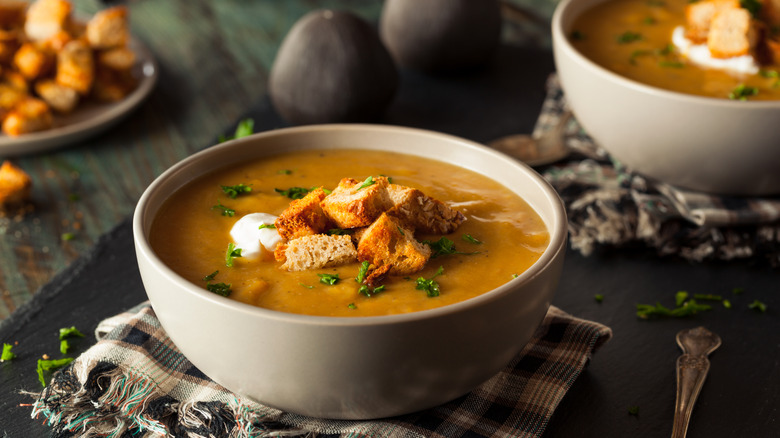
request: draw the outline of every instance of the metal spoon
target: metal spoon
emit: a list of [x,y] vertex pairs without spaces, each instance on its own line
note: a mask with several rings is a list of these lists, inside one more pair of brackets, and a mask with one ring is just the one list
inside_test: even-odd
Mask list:
[[520,134],[511,135],[491,141],[488,146],[513,157],[533,167],[546,165],[561,160],[570,154],[570,150],[565,143],[565,136],[568,123],[572,116],[572,112],[568,110],[561,114],[557,124],[539,136]]
[[681,330],[676,337],[677,342],[684,354],[677,359],[677,384],[676,403],[672,434],[672,438],[685,438],[691,414],[696,400],[706,378],[710,365],[707,356],[717,349],[721,344],[721,338],[703,327],[698,327],[693,329]]

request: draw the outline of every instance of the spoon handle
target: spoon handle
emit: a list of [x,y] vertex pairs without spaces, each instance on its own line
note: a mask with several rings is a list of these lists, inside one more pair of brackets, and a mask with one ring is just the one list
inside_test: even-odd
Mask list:
[[710,363],[706,356],[699,355],[684,354],[677,359],[677,385],[676,402],[672,434],[672,438],[685,438],[689,422],[694,405],[705,380],[710,367]]

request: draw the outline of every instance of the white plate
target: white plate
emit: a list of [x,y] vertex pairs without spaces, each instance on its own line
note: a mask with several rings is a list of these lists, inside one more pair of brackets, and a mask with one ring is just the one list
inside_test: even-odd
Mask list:
[[151,54],[139,41],[133,40],[130,45],[137,55],[138,60],[134,69],[134,74],[139,80],[137,87],[127,96],[118,102],[104,103],[89,101],[80,103],[72,113],[66,115],[54,114],[54,127],[48,130],[21,135],[16,137],[0,134],[0,156],[31,154],[56,149],[80,141],[104,131],[118,122],[138,106],[149,94],[157,81],[158,73],[158,67]]

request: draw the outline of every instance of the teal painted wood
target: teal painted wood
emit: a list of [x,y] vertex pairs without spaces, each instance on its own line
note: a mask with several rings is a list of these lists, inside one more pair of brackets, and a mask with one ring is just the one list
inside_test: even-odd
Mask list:
[[[347,9],[376,24],[381,11],[381,0],[155,0],[129,0],[128,4],[133,34],[148,47],[158,62],[160,72],[158,84],[146,102],[124,121],[104,134],[64,149],[13,159],[34,178],[33,210],[22,217],[11,215],[0,217],[0,321],[6,318],[55,275],[91,249],[98,238],[132,213],[137,199],[150,182],[172,164],[213,142],[218,134],[226,131],[255,102],[265,95],[268,74],[280,42],[296,20],[309,11],[319,8]],[[517,40],[525,38],[546,44],[546,26],[530,31],[507,24],[505,38]],[[556,0],[512,0],[518,4],[531,5],[545,21],[552,12]],[[77,9],[87,17],[104,6],[97,0],[76,0]]]

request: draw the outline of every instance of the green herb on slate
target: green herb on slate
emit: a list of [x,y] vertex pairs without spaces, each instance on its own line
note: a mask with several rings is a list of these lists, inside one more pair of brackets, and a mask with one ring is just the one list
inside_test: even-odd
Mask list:
[[594,297],[595,301],[599,303],[602,303],[604,299],[604,295],[602,294],[595,294]]
[[221,135],[218,139],[220,143],[223,142],[248,136],[254,133],[254,119],[244,119],[239,121],[233,136],[227,136]]
[[39,380],[43,387],[46,387],[46,381],[44,373],[47,371],[52,371],[60,368],[71,363],[75,358],[63,358],[61,359],[47,360],[39,359],[37,363],[37,372]]
[[85,335],[78,330],[75,326],[72,326],[68,328],[59,328],[59,339],[61,340],[73,337],[84,337]]
[[761,302],[758,300],[754,300],[754,302],[748,305],[749,308],[757,311],[763,313],[765,313],[767,309],[767,305],[765,303]]
[[16,358],[16,355],[12,352],[13,344],[3,343],[2,353],[0,355],[0,362],[3,362],[12,360]]

